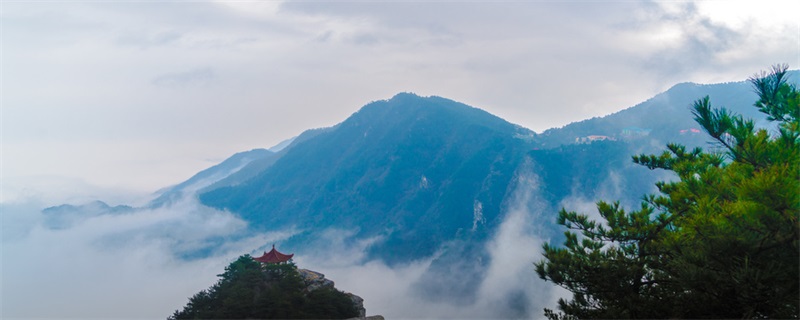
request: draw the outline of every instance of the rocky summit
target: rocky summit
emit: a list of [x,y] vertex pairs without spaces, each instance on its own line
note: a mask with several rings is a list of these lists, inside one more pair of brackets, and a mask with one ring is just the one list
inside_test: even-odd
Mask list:
[[292,261],[277,263],[263,263],[248,255],[243,255],[226,267],[224,273],[219,275],[220,279],[207,290],[203,290],[192,296],[182,310],[177,310],[168,319],[268,319],[366,319],[366,312],[362,298],[351,293],[345,293],[336,289],[333,281],[325,278],[324,274],[306,269],[298,269]]

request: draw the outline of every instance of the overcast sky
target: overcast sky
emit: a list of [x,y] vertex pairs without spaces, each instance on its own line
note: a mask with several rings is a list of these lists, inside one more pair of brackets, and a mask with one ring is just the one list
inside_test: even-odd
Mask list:
[[2,198],[0,202],[43,193],[93,197],[112,191],[150,192],[181,181],[239,151],[272,146],[307,129],[335,125],[370,101],[387,99],[400,92],[442,96],[477,107],[538,132],[587,118],[605,115],[637,104],[679,82],[711,83],[741,80],[776,63],[789,63],[793,69],[800,66],[800,4],[795,1],[708,1],[704,2],[588,1],[374,1],[215,1],[107,1],[2,1]]

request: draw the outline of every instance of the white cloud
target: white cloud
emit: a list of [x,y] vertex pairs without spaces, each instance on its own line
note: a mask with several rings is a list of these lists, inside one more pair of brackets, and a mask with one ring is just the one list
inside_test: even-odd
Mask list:
[[[336,283],[336,288],[354,293],[364,298],[368,316],[379,314],[389,319],[405,319],[424,318],[428,319],[505,318],[541,318],[544,307],[555,308],[557,299],[567,295],[566,291],[538,278],[534,270],[533,263],[541,259],[540,249],[548,232],[541,221],[545,205],[539,198],[538,178],[529,172],[518,177],[511,205],[493,236],[484,245],[490,259],[487,269],[476,272],[472,261],[460,261],[444,268],[432,268],[432,264],[449,245],[459,246],[458,241],[444,244],[436,254],[391,267],[378,260],[363,261],[365,250],[373,243],[382,239],[370,239],[348,246],[346,239],[356,233],[339,230],[331,230],[322,236],[323,242],[331,245],[318,248],[313,252],[295,259],[299,267],[312,269],[321,272]],[[432,278],[450,278],[454,283],[471,281],[474,276],[480,277],[475,288],[475,299],[449,297],[445,299],[433,299],[420,292],[419,283]],[[447,288],[435,288],[452,295],[458,294]]]
[[[242,150],[273,145],[306,129],[334,125],[368,102],[388,98],[399,92],[443,96],[470,104],[537,131],[625,108],[642,101],[679,81],[739,81],[777,61],[798,65],[797,21],[792,16],[794,2],[768,1],[754,5],[747,2],[499,2],[456,3],[446,2],[220,2],[118,3],[5,3],[3,14],[3,144],[12,150],[4,152],[4,172],[19,176],[47,173],[81,178],[93,184],[155,189],[181,180],[203,167],[184,164],[198,159],[221,158]],[[59,161],[43,161],[42,155],[57,147]],[[100,156],[108,169],[95,171],[92,157]]]
[[[230,261],[254,248],[289,237],[291,232],[265,234],[243,237],[238,234],[245,232],[246,223],[228,213],[204,207],[191,200],[186,200],[171,207],[151,210],[141,209],[129,213],[99,215],[84,220],[67,229],[48,229],[42,222],[47,218],[32,206],[19,204],[3,206],[2,279],[2,315],[4,319],[19,318],[164,318],[183,306],[194,293],[207,288],[216,281],[216,277]],[[198,250],[208,250],[202,258],[185,258]]]
[[[163,318],[185,305],[189,296],[212,285],[226,265],[243,253],[258,253],[271,244],[288,238],[297,231],[256,235],[244,237],[246,224],[231,214],[204,207],[191,200],[184,199],[171,206],[157,209],[137,209],[133,212],[95,215],[78,219],[66,229],[49,229],[38,204],[3,204],[2,318]],[[532,265],[543,240],[530,226],[535,226],[535,215],[525,209],[536,189],[529,184],[520,184],[520,205],[508,213],[497,234],[487,245],[492,261],[474,304],[462,305],[443,301],[435,302],[422,297],[415,285],[429,269],[437,255],[390,267],[378,260],[364,261],[366,249],[383,238],[379,237],[353,241],[354,231],[330,230],[322,234],[322,246],[304,249],[304,254],[295,257],[298,266],[322,272],[342,290],[352,292],[364,298],[369,314],[381,314],[390,318],[480,318],[509,316],[508,307],[520,308],[534,317],[540,315],[542,306],[551,306],[558,290],[536,278]],[[199,250],[210,250],[201,258],[186,258]],[[438,275],[449,277],[465,276],[455,269],[456,273]],[[509,297],[516,297],[516,304],[508,302]]]
[[155,86],[175,87],[195,85],[205,86],[216,78],[215,72],[210,68],[197,68],[189,71],[173,73],[169,73],[157,76],[152,82]]
[[[775,0],[763,1],[758,3],[744,0],[736,0],[732,1],[702,1],[696,3],[699,12],[714,21],[728,25],[735,28],[750,28],[755,27],[761,29],[757,31],[768,31],[773,28],[782,28],[788,25],[793,25],[797,26],[796,12],[800,9],[800,5],[796,1],[782,0]],[[661,1],[660,5],[667,5]]]

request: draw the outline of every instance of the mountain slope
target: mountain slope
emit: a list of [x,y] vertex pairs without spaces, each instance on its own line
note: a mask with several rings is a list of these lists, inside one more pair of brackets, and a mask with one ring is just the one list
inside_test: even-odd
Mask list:
[[244,182],[258,175],[274,164],[277,160],[290,150],[294,146],[298,143],[308,140],[319,134],[330,130],[330,128],[322,128],[320,129],[313,129],[307,130],[295,138],[289,139],[268,150],[276,150],[272,156],[255,159],[245,165],[239,170],[234,172],[204,189],[205,190],[210,190],[228,186],[233,186]]
[[423,98],[409,94],[399,94],[390,100],[371,103],[328,132],[296,144],[264,172],[240,185],[220,188],[202,194],[200,198],[206,205],[232,210],[252,223],[255,228],[281,228],[289,226],[315,230],[326,228],[357,229],[359,238],[382,236],[389,238],[372,248],[371,254],[387,261],[405,261],[410,256],[430,256],[442,242],[454,237],[459,230],[477,230],[476,207],[481,207],[478,220],[495,225],[503,207],[507,188],[519,163],[530,146],[529,138],[533,133],[480,110],[439,97]]
[[[698,132],[693,132],[689,129],[700,127],[694,122],[690,107],[697,100],[705,96],[709,96],[713,105],[717,107],[724,107],[748,118],[757,119],[760,126],[767,126],[764,116],[752,106],[757,97],[748,81],[711,84],[681,83],[637,105],[609,115],[585,120],[569,124],[561,128],[555,128],[544,131],[540,136],[544,145],[551,148],[563,144],[575,143],[575,139],[591,135],[601,135],[624,139],[623,130],[627,128],[641,128],[649,131],[647,140],[655,140],[659,149],[666,142],[675,142],[693,146],[706,146],[706,136]],[[794,70],[786,74],[789,81],[797,84],[800,79],[800,71]]]
[[277,159],[276,154],[271,151],[263,149],[255,149],[250,151],[242,152],[233,155],[219,164],[204,170],[196,174],[189,179],[175,186],[165,189],[157,198],[150,202],[149,207],[160,207],[172,203],[185,196],[191,196],[210,186],[222,180],[227,178],[241,170],[253,162],[262,163],[270,163]]

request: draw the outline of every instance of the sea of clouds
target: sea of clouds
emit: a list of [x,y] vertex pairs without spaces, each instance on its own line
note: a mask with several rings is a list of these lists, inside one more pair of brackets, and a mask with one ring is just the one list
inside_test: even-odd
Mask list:
[[[0,204],[2,211],[2,315],[3,319],[24,318],[164,318],[185,305],[189,297],[213,284],[228,264],[244,253],[257,255],[284,240],[302,231],[296,229],[266,233],[254,233],[247,228],[247,223],[232,213],[202,206],[192,194],[161,208],[139,207],[129,211],[100,213],[87,211],[85,216],[73,215],[69,223],[55,225],[47,221],[54,218],[41,210],[54,202],[43,201],[40,192],[37,197],[18,196]],[[542,223],[556,215],[540,198],[540,180],[530,172],[519,175],[511,203],[501,222],[483,246],[489,257],[481,270],[471,300],[435,300],[420,292],[420,282],[430,278],[428,272],[439,272],[434,276],[453,281],[469,281],[475,270],[458,270],[462,265],[453,265],[447,273],[430,267],[439,254],[389,266],[379,260],[367,260],[368,247],[385,239],[382,238],[356,239],[353,231],[331,229],[323,232],[319,247],[305,249],[294,258],[298,266],[323,273],[341,289],[364,297],[368,315],[380,314],[388,318],[540,318],[543,308],[555,309],[557,298],[569,298],[569,292],[539,279],[532,265],[541,259],[541,245],[548,241],[552,223]],[[592,214],[592,201],[577,191],[558,205]],[[608,197],[618,196],[620,177],[611,172],[605,187]],[[465,263],[462,267],[467,268],[475,264]]]

